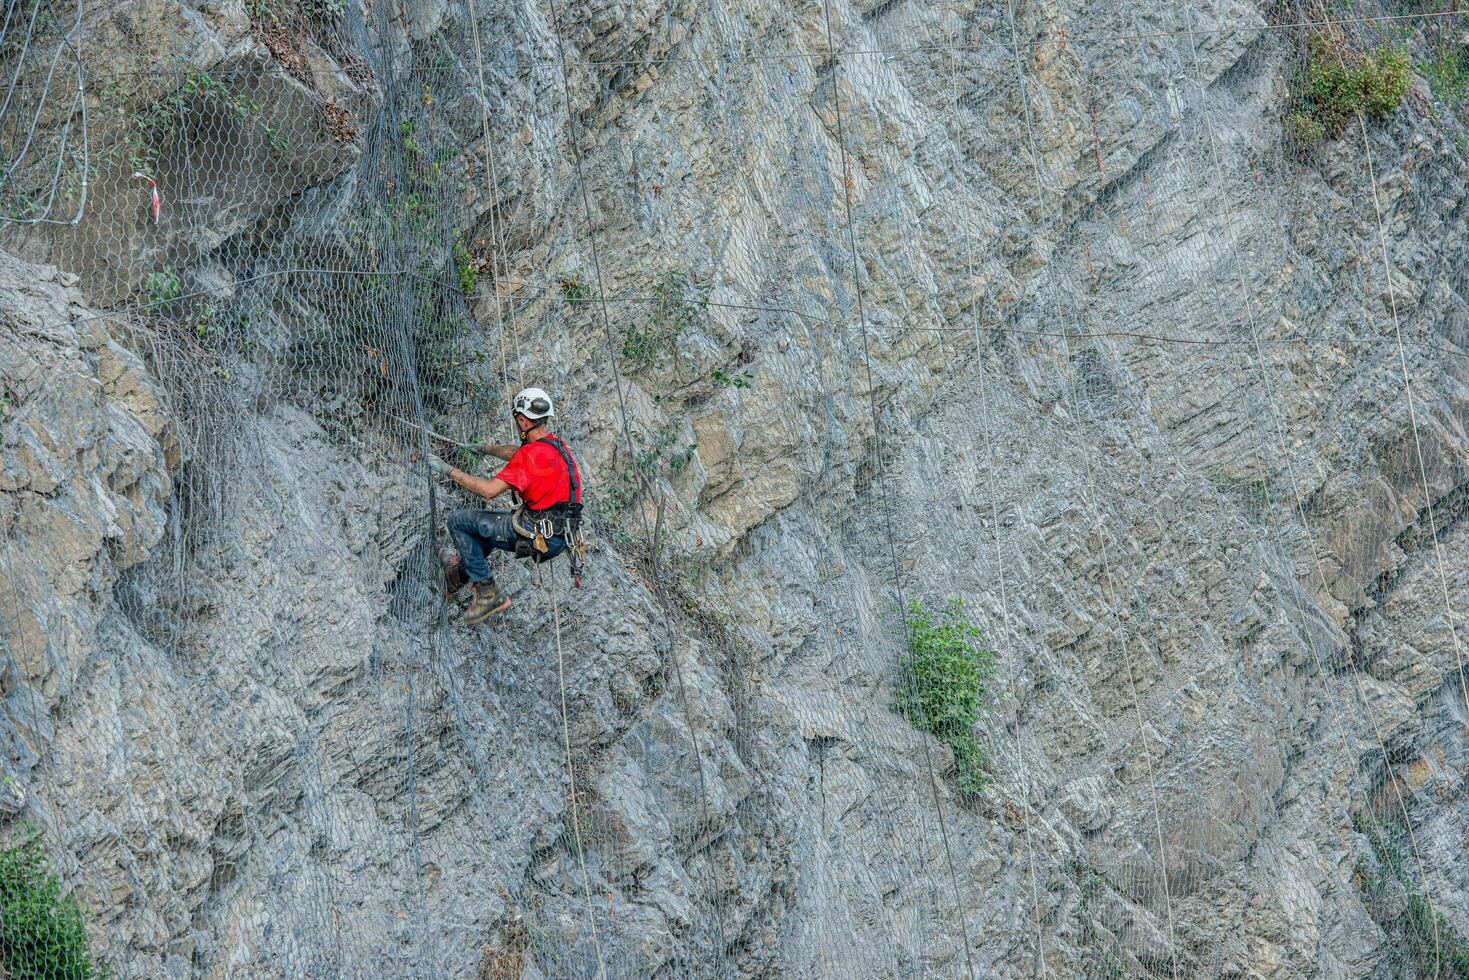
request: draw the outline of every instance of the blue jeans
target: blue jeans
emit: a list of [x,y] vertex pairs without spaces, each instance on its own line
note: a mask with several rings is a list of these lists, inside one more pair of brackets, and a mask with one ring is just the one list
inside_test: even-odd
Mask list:
[[[519,544],[540,561],[549,560],[565,550],[566,542],[563,536],[557,535],[547,539],[548,549],[546,553],[540,554],[531,549],[529,541],[519,536],[513,529],[510,512],[478,509],[463,509],[455,512],[448,518],[447,526],[459,553],[466,578],[471,582],[486,583],[494,582],[486,558],[487,551],[500,550],[515,553]],[[526,523],[532,525],[534,518],[528,513]]]

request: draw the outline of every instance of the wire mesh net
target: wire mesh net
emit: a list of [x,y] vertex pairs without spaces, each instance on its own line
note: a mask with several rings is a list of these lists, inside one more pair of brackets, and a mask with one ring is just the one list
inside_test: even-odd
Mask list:
[[[510,14],[466,7],[452,31],[421,29],[419,11],[318,0],[251,0],[232,15],[233,47],[190,6],[14,0],[0,25],[0,250],[49,267],[97,387],[155,425],[139,443],[109,422],[110,490],[134,504],[102,531],[43,508],[8,517],[3,617],[12,757],[0,805],[16,818],[0,853],[0,963],[6,976],[776,976],[782,948],[803,950],[801,976],[1241,976],[1248,910],[1229,901],[1261,835],[1306,807],[1270,791],[1296,762],[1262,750],[1209,766],[1182,745],[1246,745],[1269,716],[1301,728],[1342,713],[1370,740],[1319,743],[1354,774],[1329,805],[1379,925],[1404,935],[1418,975],[1445,977],[1459,946],[1416,845],[1403,767],[1416,758],[1328,609],[1387,566],[1350,501],[1371,489],[1322,487],[1330,462],[1359,453],[1422,501],[1463,482],[1460,464],[1400,425],[1363,428],[1353,445],[1327,445],[1309,430],[1324,392],[1353,375],[1400,421],[1454,342],[1408,320],[1380,219],[1311,304],[1267,274],[1312,251],[1310,222],[1326,142],[1361,140],[1327,185],[1345,209],[1381,218],[1367,104],[1340,108],[1344,85],[1397,85],[1399,49],[1416,51],[1441,87],[1463,69],[1451,20],[1284,5],[1246,27],[1202,30],[1192,8],[1097,7],[1063,27],[1033,11],[957,5],[893,24],[811,4],[637,48],[631,21],[568,56],[560,9],[549,7],[551,50],[519,51]],[[493,442],[511,391],[533,379],[563,398],[558,428],[602,462],[589,490],[602,591],[647,597],[630,622],[659,639],[629,686],[579,634],[626,634],[614,611],[572,598],[557,564],[508,573],[537,596],[542,628],[473,635],[451,623],[438,576],[444,517],[466,501],[425,475],[435,432]],[[791,276],[692,242],[717,197],[745,200],[751,105],[710,83],[691,140],[595,141],[608,102],[667,71],[713,79],[758,66],[813,107],[762,168],[822,216],[795,226]],[[707,477],[711,403],[829,461],[736,538],[719,521],[754,496],[735,486],[691,500],[690,480]],[[767,572],[713,573],[732,550],[795,567],[813,631],[793,644],[724,613]],[[7,449],[40,461],[56,402],[95,396],[38,384],[6,378]],[[1226,119],[1211,92],[1222,58],[1283,85],[1274,117]],[[89,691],[121,726],[48,751],[71,691]],[[903,404],[904,375],[977,385],[978,415]],[[1197,592],[1228,589],[1250,567],[1260,580],[1239,618],[1198,622]],[[1127,117],[1169,121],[1147,162],[1112,127]],[[964,685],[917,654],[933,636],[962,652]],[[106,805],[74,814],[43,804],[90,780]],[[1185,659],[1218,682],[1218,701],[1175,679]],[[947,595],[924,594],[919,564],[950,569]],[[916,103],[895,95],[900,70],[931,80]],[[1392,543],[1408,551],[1438,547],[1431,506],[1427,529]],[[872,251],[915,239],[945,262]],[[982,720],[960,688],[978,682],[994,695]],[[1285,673],[1314,677],[1299,703],[1281,693]],[[1176,247],[1184,221],[1208,227],[1194,251]],[[708,177],[709,198],[676,191],[687,173]],[[169,704],[167,729],[128,702]],[[75,572],[78,539],[106,568]],[[1038,459],[1037,431],[1070,451]],[[910,158],[928,186],[901,193]],[[932,520],[921,536],[895,524],[914,513]],[[769,735],[778,710],[797,748]]]

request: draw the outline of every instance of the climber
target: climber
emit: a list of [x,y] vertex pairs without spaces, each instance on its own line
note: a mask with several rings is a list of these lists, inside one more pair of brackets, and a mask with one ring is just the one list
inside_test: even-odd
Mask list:
[[517,556],[533,556],[538,562],[551,560],[573,545],[581,519],[581,480],[578,466],[563,442],[549,432],[548,425],[555,412],[548,392],[531,386],[516,394],[511,409],[521,445],[484,445],[469,449],[508,462],[495,477],[488,479],[468,474],[430,453],[431,470],[488,501],[511,489],[522,499],[516,511],[461,509],[450,515],[447,525],[459,553],[460,565],[474,595],[462,619],[472,626],[506,610],[512,601],[497,588],[485,557],[488,550],[506,550]]

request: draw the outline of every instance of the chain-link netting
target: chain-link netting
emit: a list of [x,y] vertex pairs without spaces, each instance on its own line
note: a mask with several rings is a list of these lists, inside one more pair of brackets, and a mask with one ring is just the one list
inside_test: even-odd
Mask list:
[[[1442,629],[1459,645],[1432,502],[1463,482],[1460,464],[1424,431],[1453,424],[1430,394],[1456,345],[1457,244],[1441,243],[1426,310],[1402,305],[1379,135],[1413,64],[1452,121],[1463,50],[1445,11],[1274,6],[1242,27],[1201,26],[1193,5],[1077,11],[1063,24],[1032,7],[949,5],[930,18],[812,3],[699,24],[696,43],[647,51],[566,32],[559,3],[521,12],[544,31],[521,48],[514,15],[471,5],[452,13],[322,0],[250,0],[239,10],[12,0],[0,26],[0,250],[51,269],[66,324],[23,325],[86,355],[4,379],[5,445],[32,475],[6,520],[6,842],[0,854],[0,962],[5,976],[732,976],[1247,976],[1245,872],[1279,825],[1321,819],[1411,976],[1449,976],[1463,948],[1417,845],[1413,737],[1364,658],[1361,581],[1391,573],[1356,501],[1387,490],[1325,483],[1342,459],[1369,458],[1420,516],[1390,545],[1438,563]],[[511,573],[532,612],[502,631],[456,625],[438,577],[444,517],[470,500],[426,475],[436,433],[469,443],[508,440],[507,394],[531,382],[558,393],[558,432],[601,453],[588,484],[598,590],[631,610],[585,600],[557,562]],[[717,517],[740,497],[687,492],[720,430],[708,405],[823,462],[737,537]],[[777,276],[697,231],[732,199],[758,213],[766,181],[818,205],[819,220],[752,237],[795,257]],[[608,139],[610,105],[649,89],[662,74],[702,80],[693,140]],[[788,144],[751,151],[752,108],[721,81],[758,66],[811,104]],[[963,667],[991,689],[984,716],[940,717],[961,684],[918,654],[944,623],[973,627],[994,658]],[[1250,742],[1271,725],[1325,733],[1309,748],[1350,775],[1303,801],[1300,760]],[[793,643],[740,616],[753,592],[780,593],[821,627]],[[1312,431],[1347,377],[1380,407],[1342,443]],[[1371,224],[1346,254],[1321,256],[1324,199]],[[1234,116],[1218,85],[1277,85],[1265,117]],[[99,460],[96,492],[46,464],[62,446]],[[656,655],[635,678],[610,666],[640,630]],[[1130,119],[1168,129],[1146,143],[1108,129]],[[1310,260],[1331,280],[1293,286],[1290,266]],[[1242,612],[1201,619],[1199,595]],[[629,107],[628,133],[667,105]],[[929,80],[910,102],[895,78]],[[67,722],[92,711],[116,729]]]

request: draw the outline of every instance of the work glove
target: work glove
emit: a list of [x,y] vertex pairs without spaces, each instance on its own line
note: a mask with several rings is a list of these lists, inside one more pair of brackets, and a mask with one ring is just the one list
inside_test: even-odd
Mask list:
[[432,472],[437,475],[448,477],[454,467],[440,458],[436,454],[430,453],[427,457],[428,463]]

